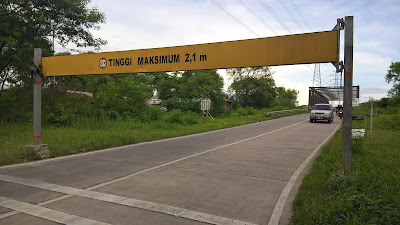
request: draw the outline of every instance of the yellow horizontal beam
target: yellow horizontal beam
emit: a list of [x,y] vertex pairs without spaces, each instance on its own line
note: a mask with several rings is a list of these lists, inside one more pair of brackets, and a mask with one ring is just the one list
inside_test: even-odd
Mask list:
[[62,56],[44,57],[42,60],[42,71],[44,76],[84,75],[93,74],[106,74],[172,71],[227,68],[247,67],[254,66],[266,66],[317,63],[333,62],[337,60],[337,31],[322,32],[254,39],[206,44],[138,50]]

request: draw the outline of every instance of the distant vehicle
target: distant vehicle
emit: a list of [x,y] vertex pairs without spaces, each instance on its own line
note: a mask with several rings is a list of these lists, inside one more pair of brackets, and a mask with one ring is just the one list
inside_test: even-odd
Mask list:
[[343,106],[342,105],[338,105],[337,110],[338,110],[337,114],[340,118],[341,120],[343,117]]
[[327,120],[329,124],[330,123],[333,121],[333,110],[331,105],[329,104],[315,104],[313,107],[311,112],[310,113],[310,123],[312,123],[318,120]]
[[343,117],[343,111],[341,108],[338,113],[338,115],[340,118],[341,120]]

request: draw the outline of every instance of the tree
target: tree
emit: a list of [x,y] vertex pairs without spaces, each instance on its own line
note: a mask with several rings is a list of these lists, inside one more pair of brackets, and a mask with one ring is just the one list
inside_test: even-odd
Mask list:
[[186,71],[182,74],[181,83],[181,95],[186,101],[187,109],[193,111],[198,111],[200,108],[200,104],[201,100],[206,99],[210,99],[213,105],[213,110],[219,112],[223,110],[224,101],[223,86],[223,79],[217,72],[217,70],[198,70],[196,71]]
[[[43,78],[43,83],[48,84],[45,86],[49,86],[53,85],[57,86],[57,89],[63,89],[64,91],[69,90],[76,90],[89,92],[93,94],[97,93],[99,85],[104,84],[108,82],[115,81],[130,76],[134,75],[134,78],[138,77],[142,74],[114,74],[110,75],[89,75],[91,76],[83,75],[63,76],[59,76],[47,78]],[[71,52],[59,52],[55,55],[60,56],[71,55]],[[88,51],[87,52],[83,52],[80,54],[93,54],[93,51]]]
[[105,84],[100,85],[95,99],[95,105],[102,110],[112,118],[116,118],[120,116],[129,117],[136,117],[141,115],[148,107],[146,101],[150,98],[151,94],[150,88],[146,85],[136,80],[135,80],[133,76],[127,76],[120,79],[114,80]]
[[400,62],[392,62],[387,73],[385,77],[387,83],[393,82],[393,87],[390,89],[389,94],[392,97],[400,96]]
[[224,99],[224,95],[222,91],[223,85],[223,78],[218,74],[216,70],[198,70],[192,71],[179,72],[171,74],[164,73],[156,80],[158,81],[156,88],[162,101],[162,103],[168,107],[168,109],[178,109],[186,111],[198,111],[200,108],[200,103],[202,99],[209,99],[212,101],[214,110],[219,112],[223,110]]
[[230,87],[231,91],[235,93],[239,101],[241,107],[268,108],[273,103],[277,95],[276,89],[275,82],[272,76],[273,74],[269,67],[249,67],[247,68],[239,68],[229,69],[227,72],[230,77],[233,81]]
[[42,48],[44,56],[52,55],[51,47],[53,39],[62,46],[65,47],[68,43],[72,43],[79,47],[83,47],[92,46],[98,48],[107,42],[95,37],[90,33],[90,29],[99,29],[99,24],[105,22],[105,17],[103,13],[99,12],[97,8],[88,8],[89,0],[2,0],[0,4],[0,80],[1,84],[0,97],[6,82],[10,82],[20,85],[31,83],[32,76],[30,71],[34,48]]
[[277,106],[282,106],[288,108],[294,108],[298,102],[297,99],[299,91],[292,89],[286,89],[283,87],[277,87],[277,95],[276,100],[274,104]]

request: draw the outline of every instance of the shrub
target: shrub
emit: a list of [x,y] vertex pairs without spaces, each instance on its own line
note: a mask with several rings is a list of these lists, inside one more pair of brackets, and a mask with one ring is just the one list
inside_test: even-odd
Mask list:
[[45,122],[50,125],[60,126],[64,126],[69,124],[72,118],[72,114],[67,111],[64,106],[62,102],[57,102],[54,106],[52,110],[49,114],[45,115]]
[[161,108],[155,107],[149,107],[147,111],[147,112],[149,119],[154,121],[155,120],[160,120],[162,117],[164,112],[159,109]]
[[33,111],[33,93],[32,86],[28,86],[26,87],[16,88],[14,87],[3,91],[0,95],[0,122],[24,122],[32,120],[31,112]]
[[113,110],[110,110],[108,111],[107,112],[108,119],[109,118],[112,120],[117,120],[119,117],[119,113]]
[[182,118],[182,122],[185,124],[191,125],[199,123],[198,122],[197,115],[193,112],[188,112],[184,114]]
[[182,121],[183,113],[179,110],[175,109],[167,113],[165,117],[164,116],[165,121],[169,122],[170,123],[181,123]]
[[253,115],[257,113],[257,110],[252,107],[248,107],[244,108],[238,107],[240,108],[237,108],[233,114],[236,116],[244,116]]
[[374,122],[373,123],[378,127],[376,128],[385,129],[396,131],[399,131],[400,129],[400,114],[397,114],[393,115],[388,115],[376,116],[373,118]]

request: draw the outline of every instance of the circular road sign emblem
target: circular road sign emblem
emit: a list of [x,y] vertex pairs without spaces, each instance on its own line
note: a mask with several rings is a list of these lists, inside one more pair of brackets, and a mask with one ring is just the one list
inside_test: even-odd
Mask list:
[[101,58],[99,61],[99,66],[102,70],[103,69],[107,66],[107,60],[105,58]]

